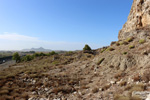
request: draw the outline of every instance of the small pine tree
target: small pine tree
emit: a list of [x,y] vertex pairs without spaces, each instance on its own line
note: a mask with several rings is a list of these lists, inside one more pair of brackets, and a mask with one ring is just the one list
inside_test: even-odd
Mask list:
[[48,53],[48,56],[54,55],[58,54],[54,51],[52,51]]
[[13,54],[13,58],[11,59],[16,60],[17,63],[21,61],[19,60],[21,60],[19,55],[18,52],[17,52]]
[[86,50],[90,51],[91,50],[90,46],[86,44],[83,49],[85,51]]

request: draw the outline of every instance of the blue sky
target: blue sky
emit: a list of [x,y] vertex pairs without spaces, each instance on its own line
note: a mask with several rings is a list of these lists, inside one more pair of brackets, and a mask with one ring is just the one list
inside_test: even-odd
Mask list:
[[26,48],[39,47],[43,47],[48,49],[59,50],[77,50],[82,49],[85,44],[88,44],[94,49],[109,45],[113,41],[117,41],[118,33],[119,31],[127,20],[127,16],[129,15],[130,10],[133,0],[0,0],[0,43],[1,47],[0,50],[20,50]]

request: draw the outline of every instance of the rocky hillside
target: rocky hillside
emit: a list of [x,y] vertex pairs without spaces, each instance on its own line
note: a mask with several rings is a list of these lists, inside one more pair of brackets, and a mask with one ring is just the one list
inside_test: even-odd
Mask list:
[[0,100],[150,100],[150,52],[150,31],[148,27],[150,23],[149,18],[149,8],[150,0],[134,0],[128,20],[123,27],[119,34],[119,40],[115,42],[112,42],[110,46],[97,49],[93,51],[86,51],[68,52],[63,54],[47,56],[39,57],[36,58],[31,61],[19,63],[11,66],[8,68],[0,71]]

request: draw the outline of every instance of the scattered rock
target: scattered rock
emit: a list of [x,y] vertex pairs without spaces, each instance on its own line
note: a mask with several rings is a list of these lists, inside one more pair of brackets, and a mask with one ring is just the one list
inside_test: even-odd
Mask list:
[[141,98],[142,99],[144,99],[149,98],[150,94],[150,91],[133,91],[132,93],[132,97],[137,96]]

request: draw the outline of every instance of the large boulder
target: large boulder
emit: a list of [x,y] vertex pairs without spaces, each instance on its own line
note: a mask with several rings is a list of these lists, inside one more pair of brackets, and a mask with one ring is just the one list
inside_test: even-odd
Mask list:
[[[132,36],[136,36],[136,34],[144,33],[148,33],[147,30],[148,31],[150,31],[150,4],[150,0],[134,0],[132,6],[130,13],[128,17],[128,19],[126,23],[124,25],[122,29],[123,30],[120,30],[118,38],[120,39],[118,40],[122,40],[128,37]],[[141,31],[138,30],[143,30]],[[149,33],[149,35],[150,33],[150,32]]]

